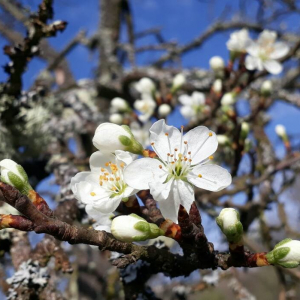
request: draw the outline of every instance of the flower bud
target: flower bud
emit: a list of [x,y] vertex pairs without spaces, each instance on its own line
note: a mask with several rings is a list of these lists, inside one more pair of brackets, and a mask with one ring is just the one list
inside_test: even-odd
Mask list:
[[216,93],[221,93],[222,89],[222,80],[220,79],[216,79],[213,84],[212,86],[212,90]]
[[223,208],[216,220],[216,221],[223,233],[226,237],[228,241],[228,242],[237,243],[242,239],[243,229],[243,227],[240,221],[240,217],[238,211],[232,208]]
[[127,216],[119,216],[113,219],[111,227],[111,232],[115,238],[119,240],[124,242],[143,241],[150,239],[155,238],[161,235],[164,235],[164,232],[156,225],[152,223],[149,223],[144,219],[135,214],[131,214]]
[[171,109],[170,105],[166,104],[163,104],[159,106],[158,111],[159,115],[163,117],[164,117],[170,114],[171,110]]
[[32,190],[32,188],[29,183],[28,181],[28,177],[23,167],[12,160],[8,159],[1,160],[0,163],[1,181],[12,186],[16,188],[23,194],[27,195],[30,190]]
[[220,145],[225,145],[229,143],[229,140],[227,136],[223,135],[217,135],[217,140]]
[[150,78],[144,77],[145,78],[141,78],[135,85],[136,90],[142,94],[152,95],[155,92],[156,88],[154,83]]
[[246,122],[242,122],[241,127],[241,133],[240,135],[242,139],[246,139],[249,133],[250,129],[250,127],[248,123]]
[[129,127],[125,125],[120,126],[115,124],[109,123],[101,123],[97,128],[95,134],[93,138],[93,143],[95,147],[103,152],[108,152],[112,153],[117,150],[121,150],[126,151],[137,154],[142,154],[143,148],[141,144],[135,139]]
[[172,91],[175,91],[179,89],[182,85],[186,83],[186,77],[181,73],[178,74],[173,78]]
[[271,264],[275,265],[279,265],[286,268],[293,268],[297,267],[300,263],[300,241],[287,238],[282,241],[276,245],[275,246],[273,250],[266,255],[267,261]]
[[287,138],[286,130],[285,126],[284,126],[280,124],[278,124],[277,126],[276,124],[275,131],[276,133],[280,138],[285,139]]
[[221,100],[221,105],[224,106],[228,106],[232,105],[236,102],[236,98],[234,94],[232,93],[227,93],[225,94],[224,94]]
[[112,108],[113,108],[117,111],[123,112],[127,110],[128,110],[128,104],[124,99],[117,97],[113,99],[112,98],[111,104]]
[[121,114],[115,113],[113,114],[111,114],[109,118],[109,120],[110,122],[115,124],[119,124],[119,125],[123,123],[123,116]]
[[273,90],[273,86],[272,81],[268,80],[267,80],[263,82],[261,86],[261,93],[262,95],[268,97],[266,96],[270,96],[270,94],[271,94]]
[[216,72],[217,71],[223,70],[225,66],[225,62],[224,62],[223,58],[222,58],[219,56],[213,56],[209,61],[210,68],[214,71]]

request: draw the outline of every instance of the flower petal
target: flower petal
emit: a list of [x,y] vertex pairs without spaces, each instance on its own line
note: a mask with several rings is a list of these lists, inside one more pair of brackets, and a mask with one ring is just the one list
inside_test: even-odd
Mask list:
[[180,199],[180,203],[186,210],[189,213],[191,206],[195,199],[194,196],[194,190],[192,186],[188,183],[181,180],[178,180],[177,183],[178,192]]
[[281,64],[275,60],[267,60],[263,62],[263,65],[268,72],[275,75],[281,73],[283,68]]
[[178,99],[181,104],[185,106],[191,106],[193,102],[192,101],[192,97],[186,94],[179,96],[179,98]]
[[128,165],[124,170],[124,180],[127,184],[133,188],[140,190],[149,189],[149,183],[159,181],[164,182],[167,176],[167,174],[159,166],[163,164],[159,160],[150,158],[143,158],[135,161]]
[[92,184],[95,183],[95,184],[99,183],[99,177],[98,175],[91,172],[79,172],[81,173],[77,173],[71,180],[70,186],[73,193],[75,194],[77,193],[77,189],[76,185],[80,182],[84,181],[89,182]]
[[137,158],[137,155],[135,155],[129,152],[120,150],[116,150],[115,152],[116,158],[120,161],[124,162],[126,165],[130,164],[133,160]]
[[101,187],[91,183],[84,181],[82,181],[73,186],[73,191],[76,198],[80,201],[85,204],[90,204],[103,199],[107,199],[109,196]]
[[191,106],[183,106],[180,108],[180,112],[183,116],[185,118],[188,120],[189,120],[195,117],[196,116],[196,112],[193,110]]
[[193,104],[198,106],[206,104],[205,103],[205,95],[203,93],[195,91],[195,92],[192,93],[192,96]]
[[116,196],[112,198],[105,198],[99,199],[93,203],[93,206],[102,213],[106,214],[111,213],[115,211],[119,205],[122,199],[122,195],[118,196]]
[[180,204],[180,197],[177,184],[177,180],[173,180],[168,198],[164,201],[159,202],[159,207],[164,218],[172,220],[174,223],[178,223],[178,212]]
[[[193,184],[199,188],[205,189],[211,191],[218,191],[225,188],[231,184],[232,180],[230,173],[225,169],[219,166],[211,164],[206,164],[204,165],[198,165],[188,174],[187,178],[189,182]],[[201,177],[197,177],[200,173]]]
[[154,199],[155,200],[159,202],[159,201],[163,201],[167,199],[170,193],[171,188],[173,181],[173,179],[170,179],[168,182],[164,183],[162,183],[158,181],[149,183],[150,192]]
[[286,43],[282,42],[276,42],[273,46],[274,50],[273,51],[270,55],[269,58],[272,59],[279,59],[286,55],[289,51],[289,47]]
[[251,56],[247,56],[245,60],[245,65],[248,70],[254,70],[258,68],[258,63],[259,59],[256,57]]
[[252,56],[257,57],[259,54],[259,45],[255,42],[251,40],[249,43],[247,48],[246,49],[247,53],[251,55]]
[[90,170],[91,168],[92,172],[96,172],[100,173],[101,172],[101,168],[108,168],[104,165],[108,162],[115,161],[115,156],[112,154],[100,152],[101,151],[95,151],[91,156],[89,161],[90,163]]
[[198,126],[191,130],[186,134],[184,136],[182,140],[187,141],[188,151],[191,151],[192,165],[195,165],[207,158],[215,152],[218,146],[217,138],[215,133],[211,131],[205,126]]
[[[161,119],[153,124],[150,129],[150,142],[155,144],[154,145],[154,149],[157,154],[163,161],[167,161],[167,154],[169,153],[173,153],[175,148],[179,148],[180,144],[181,136],[181,134],[178,129],[172,126],[169,126],[165,124],[165,120]],[[167,132],[168,136],[165,136]],[[170,141],[170,145],[169,147],[169,143]]]

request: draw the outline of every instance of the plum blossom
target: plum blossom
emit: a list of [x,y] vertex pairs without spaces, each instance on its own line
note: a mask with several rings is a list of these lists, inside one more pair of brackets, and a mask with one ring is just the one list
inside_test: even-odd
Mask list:
[[136,110],[140,112],[140,114],[138,117],[140,121],[145,122],[149,120],[153,114],[156,107],[157,106],[155,101],[154,100],[151,96],[143,95],[142,99],[140,100],[136,100],[134,103],[134,107]]
[[261,71],[265,69],[272,74],[279,74],[282,70],[282,66],[277,60],[285,56],[289,52],[289,47],[286,43],[282,42],[276,42],[277,35],[275,31],[264,30],[259,36],[256,42],[252,41],[250,45],[245,49],[250,56],[246,56],[245,65],[248,70],[254,70],[256,69]]
[[252,40],[251,39],[249,36],[249,33],[247,29],[241,29],[241,30],[233,32],[230,36],[230,38],[227,42],[226,45],[228,49],[229,50],[233,52],[241,53],[245,52],[248,46],[250,46]]
[[90,164],[91,172],[81,172],[75,175],[71,180],[71,188],[76,198],[83,203],[86,204],[86,210],[89,215],[95,214],[98,211],[103,214],[109,214],[116,210],[121,201],[126,201],[128,197],[136,192],[134,188],[130,187],[125,183],[124,178],[123,169],[134,160],[134,155],[120,150],[118,150],[113,154],[103,153],[99,151],[92,154],[90,158]]
[[139,159],[133,162],[124,169],[124,179],[127,184],[133,188],[138,189],[149,189],[155,200],[159,202],[159,206],[164,217],[177,222],[178,209],[181,204],[188,212],[194,200],[194,190],[193,185],[211,191],[218,191],[226,187],[231,184],[231,176],[226,169],[216,165],[206,163],[213,159],[212,154],[216,151],[218,144],[215,133],[203,126],[199,126],[191,130],[183,136],[183,127],[180,132],[176,127],[166,125],[164,120],[159,120],[153,124],[150,130],[150,139],[152,147],[160,159],[145,158]]
[[154,82],[149,78],[145,77],[143,77],[136,83],[135,84],[135,89],[143,95],[145,95],[152,96],[156,89]]
[[186,95],[181,95],[178,100],[183,105],[180,109],[181,114],[187,119],[192,121],[196,121],[199,119],[199,115],[204,107],[205,105],[205,96],[203,93],[195,91],[196,92],[193,92],[191,96],[184,94]]

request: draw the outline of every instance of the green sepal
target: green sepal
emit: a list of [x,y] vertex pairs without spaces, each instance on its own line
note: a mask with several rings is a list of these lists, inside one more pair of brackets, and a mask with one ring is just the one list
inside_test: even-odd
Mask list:
[[274,255],[275,261],[278,261],[282,259],[290,252],[290,248],[288,247],[282,247],[280,248],[272,250],[274,251]]
[[147,237],[148,235],[149,237],[150,229],[149,223],[148,223],[144,221],[141,221],[137,222],[134,226],[135,229],[140,231],[144,233],[147,233]]
[[145,219],[137,215],[138,214],[131,213],[129,216],[133,217],[142,221],[147,222]]
[[299,263],[295,261],[293,262],[283,262],[279,264],[281,266],[285,268],[294,268],[298,267]]
[[125,204],[129,199],[129,197],[126,197],[122,198],[122,200]]
[[164,235],[164,231],[159,228],[156,224],[151,223],[149,224],[150,226],[150,238],[155,238],[161,235]]
[[24,169],[21,165],[17,165],[17,168],[20,173],[26,182],[27,180],[28,182],[28,176]]
[[23,180],[18,176],[12,172],[10,171],[6,174],[8,174],[8,177],[13,186],[17,189],[23,194],[27,195],[30,190],[32,189],[28,182]]
[[121,125],[121,127],[133,137],[132,131],[131,130],[129,126],[127,125]]
[[278,247],[283,245],[293,240],[291,238],[287,238],[278,243],[274,246],[274,249],[278,248]]
[[120,142],[121,142],[121,144],[127,147],[128,147],[132,145],[132,140],[126,136],[122,135],[121,135],[118,137]]
[[132,240],[136,242],[144,241],[148,239],[149,239],[148,234],[147,236],[141,235],[140,236],[136,236],[132,237]]

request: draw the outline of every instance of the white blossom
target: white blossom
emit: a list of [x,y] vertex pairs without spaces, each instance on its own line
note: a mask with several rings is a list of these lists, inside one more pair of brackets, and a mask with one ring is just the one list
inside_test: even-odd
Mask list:
[[170,114],[171,112],[171,108],[169,104],[165,104],[165,103],[161,105],[160,105],[158,109],[158,114],[162,117],[164,117]]
[[282,266],[288,268],[293,268],[297,267],[300,263],[300,241],[296,240],[289,239],[285,239],[276,245],[273,250],[266,255],[267,259],[269,263]]
[[278,124],[277,126],[276,124],[275,130],[276,134],[280,137],[282,137],[280,138],[286,137],[287,133],[286,135],[286,129],[284,125],[280,124]]
[[144,241],[148,239],[155,238],[164,233],[160,230],[158,226],[152,223],[149,223],[144,219],[134,214],[119,216],[113,219],[111,226],[111,232],[115,238],[121,241],[127,242],[138,241]]
[[117,111],[118,111],[122,112],[127,110],[128,109],[128,105],[127,101],[121,98],[117,97],[111,100],[111,107]]
[[180,73],[176,75],[173,79],[172,89],[176,89],[175,90],[179,88],[184,84],[186,83],[186,76],[185,78],[184,74]]
[[275,31],[264,30],[259,36],[256,42],[252,41],[246,50],[249,55],[246,58],[245,65],[248,70],[256,70],[256,69],[261,71],[265,69],[272,74],[279,74],[282,70],[282,66],[277,60],[283,57],[288,53],[289,49],[288,45],[283,42],[276,42],[277,35]]
[[230,36],[230,39],[229,39],[226,44],[229,51],[241,53],[245,52],[247,47],[251,44],[251,38],[249,37],[249,33],[247,29],[241,29],[241,30],[233,32]]
[[221,105],[223,106],[227,106],[232,105],[236,102],[236,98],[234,94],[232,93],[225,93],[222,98],[221,101]]
[[216,79],[213,84],[212,86],[212,90],[216,93],[221,93],[222,91],[222,80],[220,79]]
[[138,112],[139,110],[140,114],[138,117],[140,121],[145,122],[149,120],[153,114],[157,105],[155,101],[152,97],[148,96],[142,96],[144,97],[140,100],[136,100],[134,103],[134,107]]
[[132,154],[120,150],[116,150],[115,154],[106,154],[99,151],[92,154],[90,158],[90,172],[80,172],[73,177],[71,181],[71,188],[77,200],[81,201],[82,203],[86,204],[86,210],[89,215],[98,211],[103,214],[109,214],[116,210],[121,201],[127,201],[128,197],[136,192],[133,188],[128,186],[125,182],[123,171],[126,165],[132,162],[134,158]]
[[130,186],[137,189],[149,189],[155,200],[159,202],[160,209],[164,217],[176,222],[178,211],[180,204],[184,206],[188,212],[194,200],[194,192],[193,185],[211,191],[218,191],[230,185],[231,181],[231,175],[224,169],[216,165],[206,163],[212,159],[212,154],[216,151],[218,144],[215,133],[203,126],[199,126],[189,131],[187,134],[183,135],[183,128],[181,132],[175,127],[166,125],[164,120],[159,120],[153,124],[150,130],[150,139],[152,147],[160,159],[144,158],[138,159],[126,167],[124,173],[126,183]]
[[213,56],[209,61],[210,68],[215,71],[219,71],[224,69],[225,65],[225,63],[222,57],[218,56]]
[[109,120],[112,123],[120,125],[123,123],[123,117],[122,115],[117,113],[114,113],[110,115]]
[[142,153],[143,149],[142,145],[138,143],[134,137],[129,127],[125,125],[120,126],[116,124],[110,123],[101,123],[97,128],[94,135],[93,139],[93,143],[95,147],[105,153],[112,153],[117,150],[122,150],[127,151],[138,154]]
[[194,121],[198,121],[201,112],[205,105],[205,96],[203,93],[195,91],[196,92],[193,92],[191,96],[185,94],[180,96],[178,99],[182,106],[180,109],[181,114],[188,120]]
[[135,89],[143,95],[145,95],[152,96],[152,95],[155,91],[156,90],[154,82],[149,78],[145,77],[143,78],[141,78],[135,85]]

